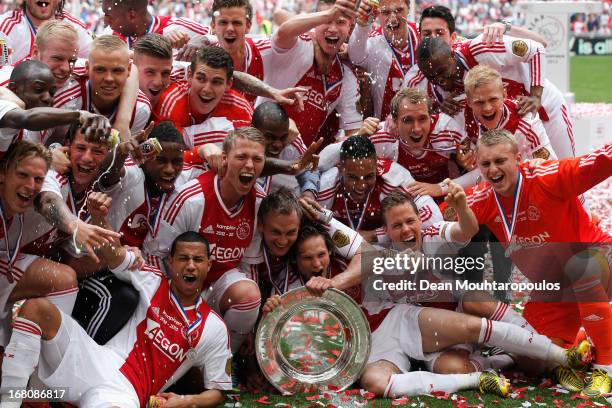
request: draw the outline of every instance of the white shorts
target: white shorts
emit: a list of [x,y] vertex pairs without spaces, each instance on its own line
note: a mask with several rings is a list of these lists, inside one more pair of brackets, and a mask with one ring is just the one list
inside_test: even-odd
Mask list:
[[401,372],[409,372],[411,367],[410,358],[421,360],[427,360],[422,350],[422,340],[418,322],[418,317],[423,307],[410,304],[398,304],[389,312],[380,325],[371,335],[372,343],[371,353],[369,357],[368,363],[372,363],[380,360],[385,360],[391,362],[399,368]]
[[209,306],[216,312],[220,314],[220,302],[227,289],[233,284],[239,281],[246,281],[253,282],[257,286],[256,282],[248,278],[245,273],[237,269],[231,269],[226,272],[216,281],[202,292],[202,297]]
[[[42,340],[41,354],[38,373],[39,377],[44,384],[54,389],[67,388],[66,393],[62,399],[69,402],[75,403],[82,408],[107,408],[111,406],[121,408],[136,408],[140,406],[138,397],[132,385],[123,374],[119,371],[124,361],[116,352],[107,347],[98,345],[74,319],[60,311],[62,321],[57,334],[51,341]],[[59,366],[52,367],[45,357],[47,352],[57,353],[61,358]]]
[[18,282],[25,273],[28,267],[39,257],[34,255],[24,254],[19,254],[17,259],[13,266],[12,270],[13,282],[9,283],[7,276],[7,261],[8,257],[6,251],[0,251],[0,346],[4,347],[9,343],[11,330],[10,326],[12,319],[12,304],[7,304],[9,298]]

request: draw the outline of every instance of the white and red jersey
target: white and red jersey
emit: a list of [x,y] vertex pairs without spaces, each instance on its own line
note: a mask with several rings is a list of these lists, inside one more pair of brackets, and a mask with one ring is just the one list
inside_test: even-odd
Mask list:
[[350,67],[340,62],[339,58],[336,56],[327,74],[323,74],[317,67],[314,57],[314,44],[309,35],[301,35],[292,49],[287,50],[279,48],[276,44],[276,33],[271,39],[272,51],[264,61],[265,83],[278,89],[283,89],[296,86],[308,88],[308,92],[304,96],[304,111],[298,112],[298,106],[284,106],[287,113],[295,122],[306,145],[310,145],[316,140],[320,129],[329,114],[335,109],[339,113],[340,128],[346,131],[360,129],[362,122],[362,118],[356,107],[359,96],[358,82]]
[[187,83],[182,82],[173,84],[163,92],[155,110],[155,120],[171,120],[182,134],[185,144],[189,149],[210,143],[221,145],[230,130],[250,125],[253,111],[249,102],[234,90],[227,91],[222,97],[218,105],[209,114],[204,116],[192,111],[189,101],[189,88]]
[[[322,207],[332,210],[336,219],[355,230],[375,230],[383,225],[380,203],[388,194],[398,189],[409,195],[404,186],[414,181],[409,171],[393,161],[385,159],[377,159],[377,178],[375,187],[369,194],[364,204],[358,206],[349,199],[342,184],[342,179],[338,168],[334,167],[321,174],[319,194],[317,200]],[[423,225],[428,226],[443,219],[438,207],[430,196],[420,196],[415,200]]]
[[[300,194],[300,187],[295,176],[283,174],[274,174],[276,175],[264,176],[258,178],[257,182],[266,195],[277,190],[282,187],[288,188],[299,196]],[[296,139],[282,150],[278,158],[282,160],[291,161],[298,160],[303,155],[306,150],[306,146],[302,140],[300,134]]]
[[[55,94],[53,102],[53,107],[74,110],[86,110],[92,113],[101,114],[107,117],[111,123],[114,121],[119,103],[117,99],[117,107],[109,114],[102,114],[93,103],[91,82],[84,76],[80,76],[69,81],[69,85],[62,88],[63,89]],[[136,134],[145,128],[151,117],[152,108],[149,100],[145,94],[139,89],[135,108],[133,112],[130,127],[131,134]]]
[[[11,75],[15,65],[5,65],[0,67],[0,86],[7,87]],[[72,68],[72,72],[79,76],[82,76],[87,74],[85,65],[87,60],[83,58],[78,58]],[[56,89],[55,94],[60,92],[71,85],[71,78],[68,78],[60,88]]]
[[519,165],[520,176],[514,198],[497,195],[488,183],[479,184],[468,197],[468,204],[475,214],[480,224],[486,225],[508,249],[513,261],[525,276],[533,280],[540,280],[545,277],[550,281],[557,281],[563,277],[565,264],[568,257],[561,253],[560,246],[553,243],[587,243],[612,242],[612,238],[592,222],[580,202],[578,196],[612,175],[612,145],[608,144],[593,153],[575,158],[556,161],[547,161],[530,171],[528,163]]
[[[0,18],[0,36],[5,38],[8,46],[13,50],[10,56],[11,63],[15,64],[31,56],[35,40],[37,29],[32,23],[22,8],[19,7],[11,11],[4,13]],[[60,15],[60,19],[69,23],[75,28],[78,34],[79,42],[79,51],[78,56],[84,59],[88,57],[93,36],[87,29],[84,23],[65,11]]]
[[129,380],[138,396],[141,406],[146,406],[148,397],[164,390],[194,366],[202,370],[205,389],[228,390],[232,388],[229,368],[231,353],[229,346],[229,334],[223,320],[198,296],[195,306],[183,307],[171,288],[168,279],[156,268],[145,266],[140,271],[120,270],[113,270],[114,274],[121,279],[130,282],[139,293],[139,302],[134,313],[126,325],[104,346],[116,352],[124,361],[119,371]]
[[421,182],[436,184],[449,177],[448,162],[451,156],[456,150],[456,144],[462,142],[466,137],[459,125],[454,119],[445,114],[432,114],[430,118],[430,132],[428,136],[428,140],[423,148],[418,151],[411,150],[406,143],[402,142],[396,134],[391,134],[386,126],[370,138],[376,149],[377,156],[395,161],[408,170],[415,180]]
[[[103,191],[111,197],[114,203],[118,203],[122,205],[113,205],[109,211],[107,219],[113,230],[122,233],[121,244],[141,248],[146,241],[155,241],[161,218],[160,213],[168,199],[169,194],[154,197],[149,193],[144,172],[137,164],[128,159],[124,166],[124,173],[119,182]],[[176,188],[197,177],[205,171],[204,167],[196,165],[185,164],[181,173],[174,184]]]
[[[24,231],[23,240],[24,247],[24,252],[35,255],[44,256],[50,247],[69,237],[69,235],[52,226],[46,219],[32,207],[26,209],[24,221],[27,227]],[[50,169],[47,174],[40,193],[46,192],[55,194],[61,198],[73,215],[80,216],[81,220],[86,221],[89,217],[85,203],[86,196],[85,191],[79,197],[72,191],[70,180],[70,174],[65,175],[58,173],[54,170]]]
[[[24,130],[9,128],[0,128],[0,158],[2,157],[12,144],[17,142],[23,138]],[[21,109],[18,105],[11,101],[4,100],[0,100],[0,122],[5,115],[5,114],[13,110],[17,109]]]
[[[546,159],[557,159],[543,125],[539,117],[530,112],[523,116],[519,116],[516,101],[506,99],[504,101],[501,119],[497,127],[507,130],[514,135],[520,152],[524,160],[538,157]],[[463,114],[459,113],[455,118],[462,128],[462,133],[471,139],[474,145],[482,133],[488,131],[478,121],[474,115],[472,109],[467,105],[464,110]]]
[[[165,36],[174,31],[179,31],[188,35],[190,39],[196,36],[209,34],[210,28],[187,18],[178,18],[167,16],[152,16],[152,20],[145,33],[145,35],[151,33],[159,34]],[[129,49],[132,49],[133,45],[139,38],[134,36],[126,37],[115,31],[114,31],[108,26],[104,29],[104,34],[117,36],[127,43]]]
[[223,202],[220,193],[220,179],[214,171],[207,171],[195,179],[185,184],[172,194],[163,210],[163,216],[160,222],[157,238],[157,248],[153,248],[148,254],[162,259],[168,254],[171,244],[178,235],[187,231],[196,231],[210,242],[211,256],[213,260],[212,266],[207,276],[205,284],[212,284],[227,271],[238,267],[245,252],[253,239],[257,223],[256,216],[259,204],[264,195],[257,185],[233,208],[227,208]]
[[348,47],[349,57],[352,63],[363,68],[372,75],[372,94],[374,105],[374,116],[383,119],[390,113],[390,102],[396,92],[400,89],[406,74],[410,68],[416,64],[416,50],[420,40],[418,30],[414,23],[407,22],[408,36],[405,49],[398,49],[391,45],[380,27],[370,32],[370,26],[364,26],[356,25],[349,40]]

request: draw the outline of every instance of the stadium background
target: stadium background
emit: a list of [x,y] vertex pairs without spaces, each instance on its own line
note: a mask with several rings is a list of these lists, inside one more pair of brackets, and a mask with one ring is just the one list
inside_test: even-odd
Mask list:
[[[276,408],[303,407],[386,407],[396,406],[419,407],[453,406],[458,407],[478,406],[547,407],[565,407],[612,406],[612,400],[586,401],[579,397],[555,388],[551,378],[527,379],[519,375],[512,379],[514,391],[510,399],[501,401],[496,397],[481,395],[477,392],[465,392],[453,395],[438,393],[432,397],[417,397],[381,400],[372,400],[370,395],[357,392],[337,393],[323,393],[315,395],[299,395],[292,397],[281,397],[274,393],[231,395],[233,402],[226,403],[225,407],[258,407],[271,406]],[[570,87],[577,103],[571,107],[578,116],[604,112],[612,114],[612,76],[608,74],[612,63],[612,0],[603,0],[604,10],[601,14],[572,14],[570,26],[571,73]],[[472,38],[483,25],[503,19],[521,26],[525,18],[517,9],[515,0],[447,0],[431,1],[415,0],[415,18],[418,22],[420,10],[434,4],[445,5],[451,9],[456,17],[456,28],[459,35]],[[272,21],[274,10],[283,9],[296,13],[313,11],[315,0],[251,0],[255,14],[251,34],[267,35],[274,29]],[[150,2],[151,13],[155,15],[169,15],[175,17],[188,17],[206,25],[210,25],[212,1],[162,0]],[[65,9],[86,23],[89,29],[96,34],[101,34],[104,28],[103,15],[99,1],[67,1]],[[602,226],[608,233],[612,233],[612,182],[608,180],[590,191],[587,195],[601,219]],[[0,0],[0,14],[21,5],[22,1]]]

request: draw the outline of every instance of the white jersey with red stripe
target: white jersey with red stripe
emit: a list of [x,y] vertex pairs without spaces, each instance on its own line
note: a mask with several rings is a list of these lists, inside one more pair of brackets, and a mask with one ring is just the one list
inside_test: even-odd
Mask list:
[[[0,68],[0,86],[7,86],[14,68],[14,65],[5,65]],[[72,72],[78,76],[82,76],[87,74],[86,69],[86,59],[82,58],[78,58],[74,64],[72,68]],[[68,78],[62,85],[62,86],[55,90],[55,94],[61,92],[71,84],[71,78]]]
[[417,182],[438,183],[449,177],[448,162],[451,156],[456,150],[456,145],[464,141],[466,137],[460,125],[451,117],[445,114],[432,114],[430,118],[430,132],[424,148],[417,151],[410,149],[406,143],[402,142],[396,134],[391,134],[386,124],[380,131],[370,137],[370,139],[376,148],[377,156],[395,161],[408,170]]
[[234,90],[226,91],[217,106],[206,116],[200,115],[193,111],[189,102],[189,91],[188,84],[184,82],[177,82],[163,92],[155,110],[155,119],[160,120],[171,120],[181,133],[188,149],[211,143],[221,147],[224,139],[231,130],[250,125],[252,114],[252,108],[248,101]]
[[[49,223],[33,206],[26,210],[25,214],[24,223],[28,226],[24,230],[23,241],[24,247],[24,251],[30,254],[42,256],[48,251],[49,247],[69,237],[66,233],[60,231]],[[79,215],[81,220],[85,221],[90,217],[86,210],[85,201],[86,196],[84,193],[79,200],[72,190],[68,173],[67,175],[61,174],[50,168],[47,174],[40,193],[46,192],[54,194],[60,197],[66,204],[71,213],[76,216]]]
[[[368,194],[365,204],[359,206],[361,209],[359,217],[353,217],[349,214],[355,212],[348,209],[353,206],[351,200],[347,198],[342,182],[342,178],[338,168],[334,167],[322,173],[320,180],[320,188],[317,200],[322,207],[332,210],[336,219],[355,230],[375,230],[383,226],[380,203],[391,192],[398,190],[410,195],[404,187],[414,181],[410,172],[397,163],[390,160],[379,158],[377,162],[377,176],[375,188]],[[419,197],[415,200],[423,225],[427,227],[443,219],[440,209],[429,195]]]
[[[47,129],[36,131],[24,129],[0,128],[0,159],[11,145],[23,139],[31,141],[35,143],[45,143],[47,138],[51,132]],[[16,109],[20,109],[18,105],[10,101],[0,100],[0,121],[7,112]]]
[[[116,108],[109,114],[104,114],[100,112],[94,104],[92,98],[92,88],[91,83],[86,76],[80,76],[77,78],[71,79],[68,85],[64,86],[61,91],[57,92],[54,97],[53,107],[74,110],[86,110],[92,113],[101,114],[107,117],[113,123],[119,103],[118,99]],[[135,108],[133,112],[130,127],[131,134],[136,134],[145,128],[151,117],[152,108],[149,100],[145,94],[139,89]]]
[[[179,31],[188,35],[190,39],[196,36],[209,34],[210,28],[188,18],[178,18],[167,16],[152,16],[152,20],[145,33],[146,34],[153,33],[165,36],[174,31]],[[126,37],[115,31],[114,32],[110,26],[107,26],[104,31],[104,35],[114,35],[120,38],[127,43],[129,49],[132,49],[133,45],[139,38],[134,36]]]
[[[287,50],[278,47],[275,33],[271,41],[272,52],[264,59],[264,71],[266,84],[281,89],[297,86],[302,86],[310,89],[304,96],[304,112],[299,112],[297,106],[284,106],[287,113],[295,122],[306,145],[313,143],[328,115],[335,109],[339,113],[340,128],[346,131],[360,129],[362,122],[362,118],[356,107],[359,95],[358,81],[349,66],[343,64],[336,56],[326,76],[320,72],[316,65],[314,57],[314,42],[308,34],[299,36],[293,48]],[[259,98],[257,104],[261,103],[264,99]]]
[[[514,135],[520,152],[524,159],[540,158],[547,159],[558,159],[551,145],[541,120],[531,112],[523,116],[519,116],[516,101],[505,99],[503,106],[502,116],[497,127],[508,131]],[[463,113],[458,114],[455,118],[461,125],[465,136],[469,137],[475,145],[481,134],[487,130],[479,123],[470,107],[466,106]]]
[[[110,210],[107,219],[113,230],[122,233],[121,244],[141,248],[143,248],[144,244],[156,240],[161,218],[160,213],[168,199],[169,194],[153,197],[149,193],[144,172],[139,165],[128,159],[124,166],[124,173],[117,184],[102,190],[111,197],[114,203],[121,203],[121,205],[113,205]],[[181,173],[175,182],[175,188],[179,188],[184,184],[202,174],[205,170],[204,166],[185,164]]]
[[[145,250],[150,257],[157,257],[161,260],[166,256],[173,241],[180,234],[187,231],[196,231],[210,242],[211,255],[213,262],[204,284],[209,285],[215,282],[226,272],[239,266],[245,252],[250,245],[254,237],[258,237],[256,230],[257,221],[256,216],[261,200],[265,195],[257,184],[232,208],[227,208],[220,195],[220,180],[216,173],[208,170],[195,179],[185,184],[173,193],[162,210],[163,217],[160,222],[157,239],[147,243]],[[157,259],[158,264],[162,263]]]
[[[9,58],[11,63],[15,64],[31,56],[35,40],[37,30],[22,9],[19,7],[15,9],[7,12],[0,16],[0,36],[5,38],[8,46],[13,50]],[[88,57],[93,36],[87,29],[84,23],[65,11],[63,11],[59,19],[71,24],[77,30],[79,41],[79,51],[78,56],[84,59]]]
[[193,307],[183,307],[177,297],[170,288],[169,280],[156,268],[145,265],[142,270],[132,271],[125,269],[112,272],[122,280],[130,282],[139,293],[139,302],[135,311],[126,325],[104,346],[116,352],[124,361],[119,371],[129,380],[138,396],[141,406],[146,406],[148,397],[164,390],[193,367],[199,367],[202,371],[205,389],[231,390],[231,381],[228,368],[231,355],[229,348],[229,335],[223,320],[199,297]]
[[[267,194],[276,191],[282,187],[290,188],[298,197],[300,194],[300,187],[295,176],[283,174],[276,174],[269,176],[263,176],[258,178],[257,182],[262,189]],[[298,160],[303,155],[306,150],[306,146],[302,140],[300,134],[296,139],[282,150],[278,158],[282,160],[291,161]]]
[[416,51],[419,41],[418,29],[414,23],[407,22],[408,36],[406,48],[401,50],[392,46],[385,36],[380,27],[371,31],[369,26],[356,25],[349,40],[348,47],[349,57],[352,63],[363,68],[371,74],[372,84],[372,94],[374,105],[374,116],[383,119],[390,113],[390,102],[396,92],[400,89],[405,76],[409,69],[416,64]]

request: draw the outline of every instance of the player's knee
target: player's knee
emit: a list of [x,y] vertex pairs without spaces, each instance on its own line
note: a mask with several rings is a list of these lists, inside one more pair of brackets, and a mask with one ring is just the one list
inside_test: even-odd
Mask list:
[[482,324],[482,318],[470,315],[465,315],[460,324],[461,332],[458,337],[463,340],[460,342],[477,342],[479,338]]
[[53,289],[52,287],[51,292],[55,292],[75,288],[78,286],[78,282],[76,274],[73,268],[64,264],[53,264],[54,270],[51,272],[53,276],[52,280],[53,284]]
[[241,280],[232,284],[225,292],[220,302],[221,310],[227,310],[233,305],[249,301],[250,303],[258,300],[261,301],[261,295],[257,284],[251,280]]
[[51,315],[56,308],[47,298],[41,297],[39,298],[34,298],[28,299],[24,302],[19,311],[19,316],[23,318],[31,321],[40,325],[46,319]]
[[375,367],[370,367],[365,370],[361,377],[361,385],[366,391],[374,393],[378,397],[383,397],[387,387],[389,383],[392,373],[374,366]]
[[494,314],[496,307],[497,301],[465,301],[465,299],[462,303],[462,308],[464,313],[474,316],[483,317],[488,318]]
[[444,374],[461,374],[470,373],[476,370],[469,360],[467,353],[462,353],[453,351],[449,351],[441,354],[434,363],[433,368],[433,373]]

